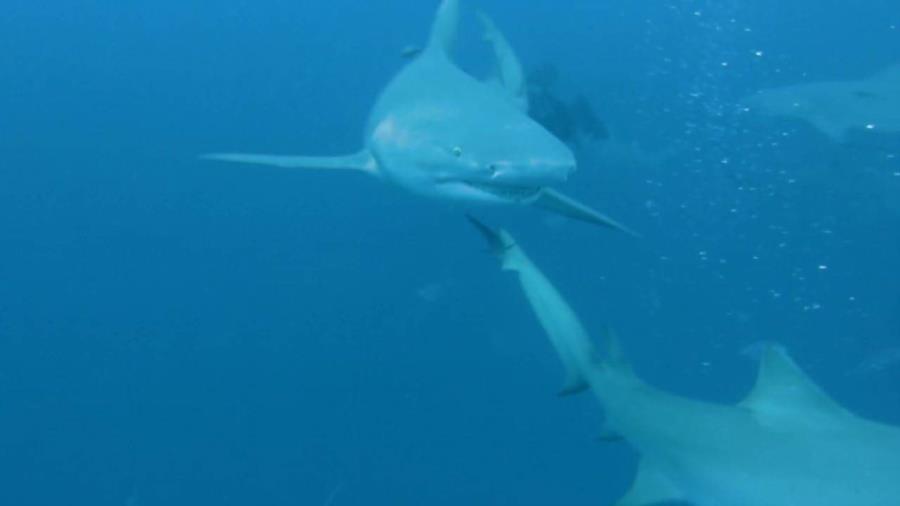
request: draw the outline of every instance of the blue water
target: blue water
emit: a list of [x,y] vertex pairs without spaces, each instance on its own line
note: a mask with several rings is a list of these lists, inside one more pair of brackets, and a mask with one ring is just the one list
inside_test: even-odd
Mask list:
[[[96,0],[77,2],[5,0],[0,28],[0,505],[528,505],[609,503],[628,487],[637,457],[624,445],[596,443],[603,412],[590,396],[557,399],[561,367],[511,277],[502,274],[458,208],[413,197],[362,175],[300,172],[199,162],[197,153],[225,150],[326,154],[356,151],[367,111],[383,85],[401,67],[400,48],[424,40],[436,2],[171,1]],[[824,80],[860,79],[900,60],[900,12],[894,0],[840,1],[480,1],[478,6],[492,15],[530,69],[551,62],[560,72],[560,93],[583,93],[618,138],[672,154],[663,164],[606,166],[588,151],[579,153],[581,169],[564,189],[642,232],[641,241],[525,209],[490,209],[479,215],[510,230],[566,295],[590,329],[616,327],[639,374],[672,392],[733,403],[751,386],[755,364],[742,350],[760,341],[779,340],[833,397],[862,415],[900,425],[900,367],[857,367],[900,343],[900,139],[883,135],[837,145],[804,123],[739,114],[738,99],[761,88]],[[473,72],[488,67],[468,1],[458,55]]]

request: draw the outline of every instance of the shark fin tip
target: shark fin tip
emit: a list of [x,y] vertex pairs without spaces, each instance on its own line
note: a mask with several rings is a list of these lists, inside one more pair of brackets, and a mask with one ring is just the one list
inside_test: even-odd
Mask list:
[[455,41],[459,19],[459,0],[443,0],[438,9],[432,27],[427,50],[429,51],[438,50],[438,52],[445,55],[449,54]]
[[539,195],[531,204],[537,207],[578,220],[617,230],[635,238],[640,238],[640,235],[627,227],[607,216],[557,191],[550,188],[543,188]]

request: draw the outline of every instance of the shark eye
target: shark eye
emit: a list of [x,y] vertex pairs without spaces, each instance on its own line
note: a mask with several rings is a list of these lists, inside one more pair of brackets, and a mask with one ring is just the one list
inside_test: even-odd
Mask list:
[[458,158],[462,155],[462,150],[460,147],[456,146],[457,147],[453,147],[451,151],[454,156]]

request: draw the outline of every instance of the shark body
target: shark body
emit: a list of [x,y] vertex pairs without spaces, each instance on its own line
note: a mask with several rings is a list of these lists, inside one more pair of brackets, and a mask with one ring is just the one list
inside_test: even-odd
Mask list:
[[238,153],[215,153],[202,156],[207,159],[293,168],[348,169],[369,173],[416,194],[466,203],[528,204],[583,221],[628,231],[612,219],[553,190],[550,186],[565,181],[576,168],[575,157],[566,145],[529,117],[524,75],[519,61],[507,40],[486,15],[480,15],[486,39],[492,48],[496,63],[495,76],[484,82],[477,80],[454,65],[450,55],[457,30],[459,11],[459,0],[444,0],[437,11],[427,46],[420,51],[408,51],[411,59],[384,89],[372,109],[364,131],[364,147],[359,152],[341,156],[291,156]]
[[900,504],[900,428],[859,418],[835,402],[803,373],[782,347],[770,345],[763,351],[757,383],[746,398],[736,405],[715,404],[669,394],[642,381],[628,366],[614,336],[608,335],[609,349],[601,360],[565,299],[505,231],[495,231],[475,221],[501,261],[503,269],[515,272],[526,296],[564,364],[566,372],[566,392],[588,386],[606,410],[609,434],[617,434],[639,452],[641,459],[633,486],[615,506],[649,506],[669,502],[686,503],[698,506],[887,506]]
[[752,111],[771,116],[796,118],[805,121],[836,142],[845,142],[851,131],[869,131],[900,135],[900,65],[893,65],[865,79],[846,81],[829,81],[799,84],[761,90],[742,101],[745,106]]

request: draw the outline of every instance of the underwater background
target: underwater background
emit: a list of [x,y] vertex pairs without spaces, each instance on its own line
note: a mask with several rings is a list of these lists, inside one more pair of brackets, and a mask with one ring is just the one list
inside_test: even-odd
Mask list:
[[[438,2],[331,0],[118,1],[44,2],[5,0],[0,18],[0,505],[490,505],[609,504],[629,486],[637,458],[626,445],[596,442],[604,414],[590,395],[558,399],[562,368],[511,276],[501,272],[458,207],[410,196],[365,176],[214,164],[196,159],[199,153],[228,150],[320,154],[358,150],[368,108],[402,64],[401,48],[424,41]],[[639,230],[640,240],[522,208],[475,209],[485,221],[510,230],[598,336],[607,323],[618,331],[639,374],[666,390],[709,400],[736,403],[752,385],[759,342],[784,342],[804,369],[838,401],[860,415],[900,425],[900,137],[873,133],[836,144],[803,122],[744,115],[739,100],[759,89],[806,82],[863,78],[900,61],[900,11],[895,0],[624,1],[468,0],[456,55],[464,68],[483,75],[490,60],[471,13],[477,7],[491,14],[528,69],[553,66],[560,97],[585,96],[612,136],[577,150],[580,169],[562,189]]]

